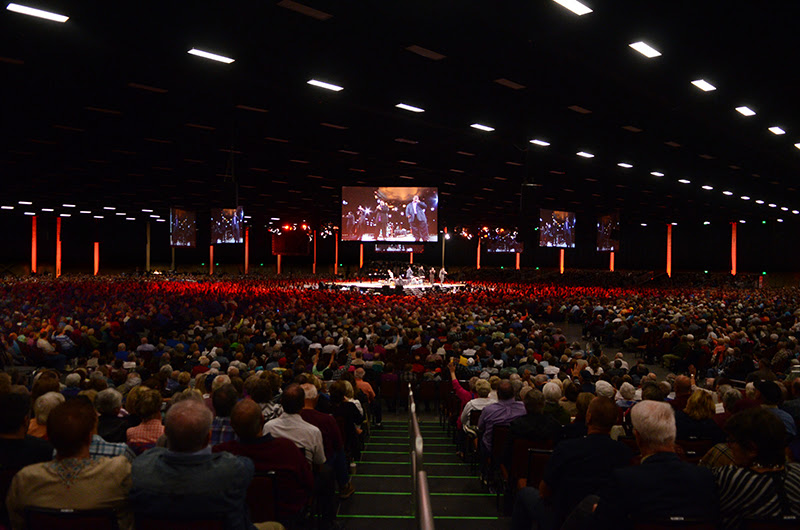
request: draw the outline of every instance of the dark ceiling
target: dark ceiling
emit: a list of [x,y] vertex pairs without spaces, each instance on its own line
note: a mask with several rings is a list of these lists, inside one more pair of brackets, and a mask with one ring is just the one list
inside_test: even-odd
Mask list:
[[[0,152],[0,203],[17,207],[1,214],[5,222],[44,207],[61,213],[63,202],[94,211],[110,205],[144,219],[143,209],[231,207],[237,201],[254,220],[275,217],[291,221],[338,222],[341,185],[439,186],[444,224],[516,225],[541,206],[590,213],[619,209],[624,223],[799,219],[800,197],[795,176],[800,168],[800,116],[794,60],[798,3],[784,0],[744,1],[586,1],[595,12],[579,17],[550,0],[448,1],[343,1],[339,0],[187,2],[17,0],[21,3],[70,16],[64,25],[5,11],[0,12],[0,66],[3,136]],[[236,59],[230,65],[186,54],[193,46]],[[664,54],[649,60],[627,46],[642,39]],[[313,77],[345,88],[335,93],[306,84]],[[704,93],[689,83],[702,77],[718,90]],[[395,108],[400,101],[426,109],[421,115]],[[733,109],[745,104],[758,113],[746,119]],[[778,137],[766,129],[777,124],[788,132]],[[476,122],[496,128],[492,133],[469,127]],[[590,160],[575,156],[580,149],[597,155]],[[549,148],[530,144],[533,138],[549,141]]]

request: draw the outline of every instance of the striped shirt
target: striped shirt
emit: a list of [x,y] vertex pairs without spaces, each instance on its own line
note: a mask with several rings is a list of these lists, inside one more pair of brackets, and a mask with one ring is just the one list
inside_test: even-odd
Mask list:
[[[757,473],[747,468],[728,466],[711,469],[717,483],[720,499],[720,512],[723,529],[740,529],[744,518],[774,518],[783,515],[790,515],[800,516],[800,464],[790,463],[785,466],[786,472]],[[783,503],[781,499],[781,482],[785,493]]]

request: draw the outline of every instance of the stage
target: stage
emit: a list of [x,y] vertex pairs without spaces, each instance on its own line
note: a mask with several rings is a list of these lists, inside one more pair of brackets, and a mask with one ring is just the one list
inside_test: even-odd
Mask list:
[[445,282],[444,284],[437,282],[433,284],[426,281],[417,281],[413,280],[400,282],[393,280],[386,280],[382,281],[344,282],[325,283],[325,288],[343,290],[353,290],[361,292],[371,292],[385,294],[396,294],[403,292],[408,294],[421,295],[431,292],[452,292],[461,290],[466,287],[466,283],[457,283]]

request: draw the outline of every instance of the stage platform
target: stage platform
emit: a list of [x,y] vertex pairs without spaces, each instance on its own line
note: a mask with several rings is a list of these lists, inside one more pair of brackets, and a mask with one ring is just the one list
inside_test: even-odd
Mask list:
[[436,282],[433,284],[426,282],[413,281],[401,284],[393,280],[387,280],[383,281],[341,282],[325,283],[327,289],[354,290],[362,292],[370,292],[390,294],[396,294],[401,291],[408,293],[417,295],[429,292],[450,292],[462,290],[467,287],[465,283],[457,283],[445,282],[444,284]]

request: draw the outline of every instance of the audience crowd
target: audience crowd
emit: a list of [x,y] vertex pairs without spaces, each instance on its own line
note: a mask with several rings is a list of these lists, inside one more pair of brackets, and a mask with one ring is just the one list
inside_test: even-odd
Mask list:
[[[380,428],[384,408],[394,411],[403,393],[381,394],[381,388],[427,385],[445,389],[423,399],[444,402],[451,391],[457,404],[451,416],[465,458],[474,446],[487,487],[497,487],[500,469],[518,465],[513,456],[516,440],[530,441],[553,451],[540,484],[514,488],[513,528],[615,528],[674,515],[715,521],[722,528],[741,528],[745,519],[800,515],[800,444],[796,433],[800,414],[800,289],[610,287],[483,281],[452,293],[430,292],[423,297],[361,293],[292,281],[239,279],[226,281],[102,279],[51,280],[32,278],[0,282],[0,453],[1,494],[6,498],[0,524],[26,529],[37,508],[111,509],[121,529],[144,528],[153,520],[220,520],[228,529],[319,526],[335,528],[337,505],[355,493],[350,477],[371,429]],[[274,482],[271,515],[265,520],[254,510],[254,485],[266,477]],[[568,340],[564,331],[566,322],[583,331],[580,341]],[[508,439],[496,446],[498,427],[507,427]]]

